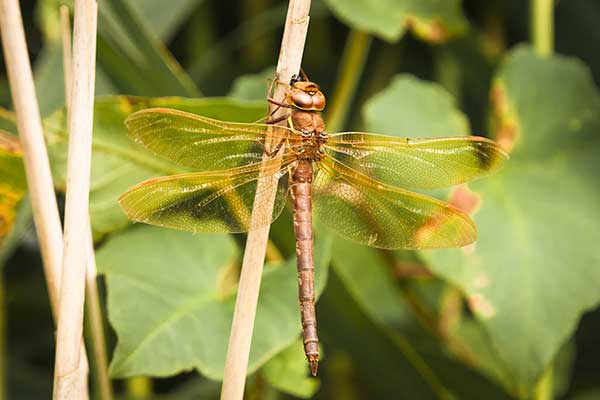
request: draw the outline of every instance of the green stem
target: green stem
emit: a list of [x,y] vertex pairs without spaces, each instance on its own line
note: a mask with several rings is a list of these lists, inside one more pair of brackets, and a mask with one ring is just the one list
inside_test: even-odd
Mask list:
[[356,89],[364,68],[372,40],[372,36],[362,31],[352,30],[348,37],[342,58],[332,102],[327,115],[327,126],[329,131],[336,132],[342,129],[346,121]]
[[[88,271],[86,290],[86,305],[88,316],[88,327],[91,339],[93,355],[95,379],[97,387],[97,391],[101,400],[113,400],[113,388],[108,373],[108,367],[106,345],[103,316],[99,298],[98,288],[96,282],[96,275],[92,274]],[[95,262],[93,269],[95,273]]]
[[554,398],[553,393],[553,369],[551,365],[541,378],[538,383],[536,387],[534,396],[534,400],[551,400]]
[[531,34],[534,47],[539,54],[545,56],[551,56],[554,50],[553,46],[554,30],[554,16],[553,14],[554,0],[531,0]]
[[152,379],[145,377],[134,377],[136,378],[131,378],[126,381],[126,391],[128,396],[133,399],[141,399],[150,398],[152,394],[153,390],[152,385]]

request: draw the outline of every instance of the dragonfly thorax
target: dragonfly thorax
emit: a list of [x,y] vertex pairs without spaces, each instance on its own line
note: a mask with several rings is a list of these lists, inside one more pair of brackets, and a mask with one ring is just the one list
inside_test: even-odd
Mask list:
[[298,151],[300,158],[307,159],[315,161],[321,159],[323,151],[322,147],[328,138],[320,112],[295,110],[292,114],[291,119],[291,123],[296,134],[301,136],[301,145]]

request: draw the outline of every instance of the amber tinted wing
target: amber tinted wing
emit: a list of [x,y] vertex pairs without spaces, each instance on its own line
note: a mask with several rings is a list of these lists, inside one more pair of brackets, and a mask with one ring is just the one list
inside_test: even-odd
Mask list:
[[450,205],[432,198],[379,183],[347,167],[330,157],[326,157],[319,162],[319,169],[314,180],[313,196],[315,215],[324,225],[344,237],[359,243],[381,248],[392,249],[399,248],[416,249],[458,247],[472,243],[476,238],[476,228],[469,217]]
[[130,115],[125,122],[131,138],[157,154],[173,161],[180,165],[203,171],[227,169],[254,163],[261,161],[267,136],[275,145],[282,140],[289,139],[288,144],[293,145],[293,131],[286,127],[261,124],[235,123],[217,120],[177,110],[161,108],[143,110]]
[[325,146],[326,153],[338,161],[375,180],[395,187],[411,189],[429,189],[440,188],[466,182],[497,170],[508,155],[494,142],[485,138],[473,136],[426,139],[405,139],[381,135],[348,132],[331,135]]
[[[119,203],[129,218],[134,221],[195,232],[243,232],[269,224],[280,215],[286,201],[288,190],[288,170],[291,160],[286,161],[278,157],[261,163],[223,171],[182,174],[147,180],[133,187],[121,196]],[[266,188],[275,191],[275,201],[272,213],[258,209],[253,219],[251,217],[259,176],[264,180],[271,182]]]

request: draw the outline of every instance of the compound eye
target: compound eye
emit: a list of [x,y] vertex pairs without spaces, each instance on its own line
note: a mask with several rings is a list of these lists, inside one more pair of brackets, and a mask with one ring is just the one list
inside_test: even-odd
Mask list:
[[301,133],[302,136],[306,138],[307,137],[309,137],[313,134],[309,131],[303,130]]
[[312,96],[313,104],[315,109],[320,111],[324,109],[325,107],[326,102],[325,97],[322,92],[318,91]]
[[302,91],[297,91],[292,94],[291,98],[295,106],[301,109],[309,109],[312,107],[313,101],[312,96],[309,95],[309,94]]
[[327,137],[328,135],[329,134],[325,131],[321,131],[323,132],[320,132],[320,137],[323,138]]

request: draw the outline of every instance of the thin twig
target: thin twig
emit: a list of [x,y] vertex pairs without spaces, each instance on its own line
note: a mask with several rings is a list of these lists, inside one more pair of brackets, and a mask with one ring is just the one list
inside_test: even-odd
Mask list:
[[[51,307],[55,320],[57,320],[63,253],[63,238],[60,220],[53,184],[49,161],[44,139],[41,120],[25,38],[22,19],[18,0],[0,0],[0,26],[5,60],[23,153],[27,181],[33,209],[34,220],[45,272]],[[88,369],[85,349],[81,341],[78,352],[80,367],[74,379],[77,383],[79,398],[87,399],[87,377]]]
[[54,400],[77,399],[77,387],[73,377],[79,369],[79,349],[82,342],[86,269],[89,258],[89,198],[91,155],[91,139],[93,123],[93,114],[97,20],[97,0],[74,0],[73,71],[71,102],[71,112],[69,118],[69,142],[67,172],[63,269],[61,285],[54,378]]
[[[243,396],[255,316],[262,273],[269,232],[269,226],[249,231],[246,244],[230,337],[221,394],[221,400],[241,400]],[[277,77],[280,82],[289,82],[293,74],[297,74],[300,68],[309,21],[310,0],[290,0],[277,68]],[[253,221],[261,219],[272,213],[277,182],[274,178],[262,178],[258,181],[252,216]],[[274,98],[283,99],[288,86],[280,83],[275,89]],[[286,110],[279,110],[280,114]]]
[[[89,327],[92,349],[94,356],[92,359],[96,376],[97,383],[101,400],[111,400],[113,397],[112,385],[108,373],[108,367],[105,336],[104,331],[104,325],[97,283],[97,272],[95,260],[93,237],[89,220],[88,219],[87,230],[88,234],[86,240],[88,243],[89,257],[86,269],[86,308],[89,318]],[[63,62],[64,84],[65,99],[67,114],[67,120],[69,120],[69,116],[72,80],[72,47],[69,6],[63,5],[60,7],[61,29],[61,34],[63,53]]]

